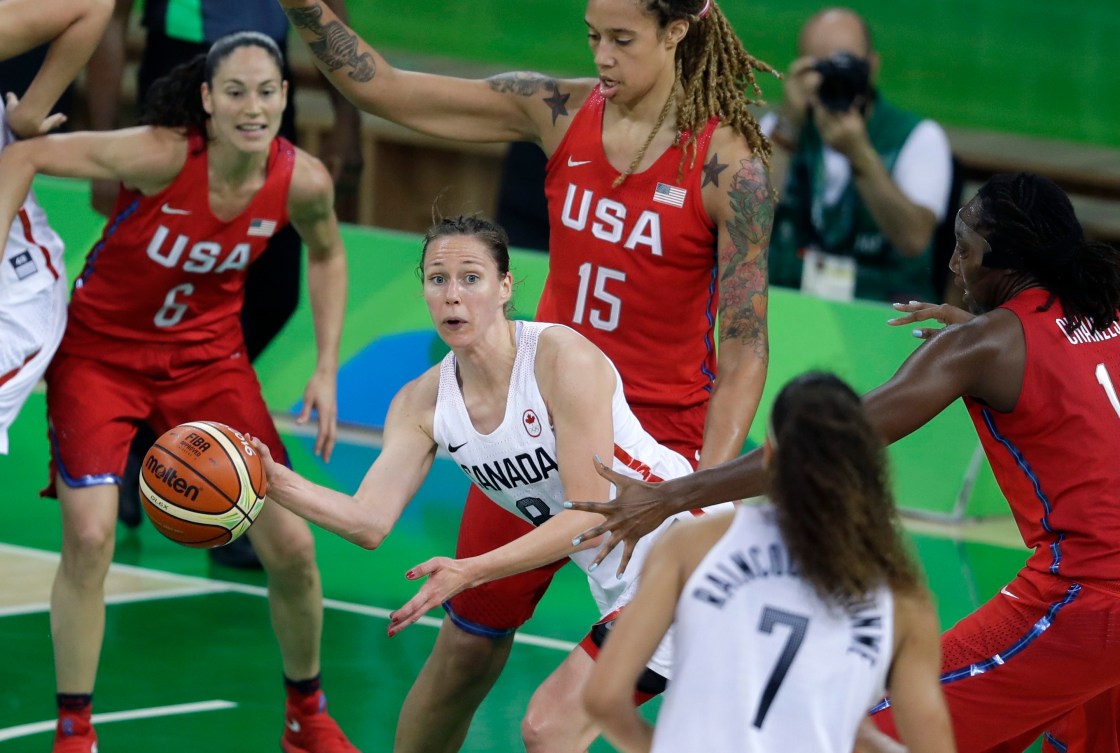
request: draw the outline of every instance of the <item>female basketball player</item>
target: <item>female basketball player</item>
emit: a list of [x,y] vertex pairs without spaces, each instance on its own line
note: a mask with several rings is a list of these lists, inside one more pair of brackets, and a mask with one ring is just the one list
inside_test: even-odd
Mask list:
[[[0,224],[10,222],[35,173],[121,181],[122,187],[112,217],[75,285],[66,334],[47,376],[54,475],[62,509],[63,537],[61,562],[53,587],[51,612],[60,713],[56,751],[88,753],[97,746],[89,712],[105,622],[103,583],[113,554],[119,479],[137,422],[146,421],[158,434],[186,420],[213,419],[266,437],[282,459],[285,455],[244,350],[239,317],[245,273],[273,232],[290,220],[309,248],[308,277],[319,359],[304,396],[304,420],[318,410],[317,452],[330,455],[336,430],[335,379],[346,282],[345,258],[334,213],[332,182],[323,164],[276,136],[286,97],[279,50],[269,37],[247,32],[223,37],[205,55],[177,69],[150,92],[149,125],[120,131],[49,136],[15,144],[0,155]],[[269,576],[270,605],[288,687],[287,722],[281,744],[288,753],[335,753],[356,751],[327,713],[319,684],[319,643],[322,621],[321,593],[311,532],[301,519],[274,506],[263,512],[249,534]]]
[[[768,361],[766,258],[773,208],[765,163],[768,147],[748,109],[756,70],[771,70],[747,54],[715,0],[588,0],[584,20],[598,78],[561,80],[534,73],[508,73],[485,80],[466,80],[397,70],[335,17],[321,0],[279,0],[322,71],[356,106],[425,133],[466,141],[535,141],[550,158],[545,186],[550,218],[550,269],[536,319],[567,324],[599,347],[619,367],[634,414],[656,439],[706,468],[738,455],[761,396]],[[453,600],[453,608],[478,628],[448,622],[401,713],[397,753],[457,751],[475,704],[506,661],[515,630],[529,618],[553,571],[547,568],[466,591]],[[458,553],[468,557],[501,546],[528,530],[492,507],[473,486],[463,515],[486,523],[462,527]],[[718,379],[714,322],[719,318]]]
[[[619,620],[586,685],[585,703],[612,743],[627,753],[695,750],[716,753],[792,750],[850,753],[860,721],[888,687],[903,741],[911,753],[951,753],[955,749],[947,709],[939,687],[938,617],[911,564],[897,532],[882,443],[863,414],[860,398],[832,374],[810,373],[787,383],[774,403],[771,431],[764,449],[772,480],[770,496],[739,505],[735,512],[680,525],[659,540],[648,557],[634,601]],[[654,728],[636,714],[627,690],[673,623],[674,676]]]
[[[38,383],[60,342],[65,328],[67,279],[63,262],[63,245],[31,193],[25,192],[18,210],[19,221],[0,226],[0,237],[4,238],[0,251],[0,455],[8,453],[8,430],[34,386]],[[0,81],[0,127],[0,152],[17,137],[28,137],[51,131],[65,119],[62,114],[49,114],[56,101],[91,55],[110,16],[113,4],[108,0],[3,0],[0,28],[0,60],[10,58],[40,44],[52,42],[46,60],[22,98],[4,88],[6,82]]]
[[[572,537],[599,516],[563,512],[562,501],[582,492],[607,500],[610,486],[597,476],[591,457],[613,458],[614,468],[641,478],[670,478],[692,471],[684,457],[656,443],[642,428],[624,401],[622,382],[610,361],[590,342],[567,327],[509,320],[504,311],[513,291],[505,232],[485,219],[457,217],[437,222],[426,235],[421,265],[425,299],[439,335],[452,350],[441,363],[404,387],[393,399],[385,426],[384,447],[353,497],[314,485],[272,460],[264,443],[257,442],[270,476],[270,498],[319,525],[369,549],[378,547],[426,476],[437,449],[446,449],[494,506],[527,522],[532,531],[507,545],[474,557],[432,559],[410,570],[409,579],[429,578],[416,596],[392,615],[388,634],[394,635],[442,603],[456,625],[464,621],[448,600],[464,590],[569,557],[586,571],[589,552],[572,550]],[[635,578],[617,578],[611,567],[586,573],[603,619],[535,692],[521,730],[528,750],[584,751],[598,733],[580,705],[579,694],[611,621],[629,598]],[[662,651],[651,659],[649,670],[631,685],[641,700],[662,690],[670,660]],[[477,525],[469,515],[462,525]]]

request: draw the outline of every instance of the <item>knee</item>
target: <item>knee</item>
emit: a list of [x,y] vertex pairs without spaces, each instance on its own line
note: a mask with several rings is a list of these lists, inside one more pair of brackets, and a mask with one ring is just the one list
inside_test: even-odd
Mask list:
[[522,741],[527,753],[548,753],[554,750],[563,750],[571,747],[561,745],[561,738],[564,732],[564,725],[562,720],[558,718],[554,707],[550,708],[549,704],[536,702],[535,697],[521,722],[520,729]]
[[69,576],[85,580],[96,579],[103,580],[111,562],[115,540],[115,519],[112,526],[99,520],[78,520],[68,523],[64,532],[60,566]]

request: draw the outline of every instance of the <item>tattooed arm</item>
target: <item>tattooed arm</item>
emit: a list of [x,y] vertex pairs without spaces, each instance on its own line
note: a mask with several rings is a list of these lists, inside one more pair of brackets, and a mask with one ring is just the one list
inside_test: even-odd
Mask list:
[[767,276],[767,254],[774,209],[767,169],[760,158],[752,154],[741,136],[727,128],[721,128],[713,139],[703,171],[704,204],[717,227],[717,247],[719,270],[719,326],[718,369],[707,414],[700,466],[709,467],[738,456],[748,433],[760,400],[768,366],[769,352],[767,326],[768,295]]
[[357,107],[423,133],[461,141],[488,142],[530,140],[542,144],[549,153],[557,146],[573,114],[594,85],[594,80],[566,81],[532,73],[508,73],[481,81],[407,71],[395,68],[335,15],[324,0],[279,0],[293,27],[310,49],[316,65],[339,91]]

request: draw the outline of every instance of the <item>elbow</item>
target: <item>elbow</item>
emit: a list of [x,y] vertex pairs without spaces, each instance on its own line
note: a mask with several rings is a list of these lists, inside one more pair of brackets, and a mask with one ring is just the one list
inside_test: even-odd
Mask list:
[[389,532],[378,522],[374,522],[370,524],[363,526],[346,537],[351,542],[367,550],[374,550],[380,547]]

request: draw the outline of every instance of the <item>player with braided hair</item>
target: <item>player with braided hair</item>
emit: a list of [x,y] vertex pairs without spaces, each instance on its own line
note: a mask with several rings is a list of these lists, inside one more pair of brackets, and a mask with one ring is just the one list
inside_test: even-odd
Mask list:
[[[545,185],[550,225],[550,270],[536,318],[571,326],[599,347],[618,366],[630,405],[647,431],[663,444],[705,467],[734,457],[743,445],[759,402],[767,367],[767,250],[774,207],[767,172],[768,146],[745,106],[757,95],[754,73],[772,70],[746,52],[714,0],[588,0],[584,16],[597,78],[563,80],[536,73],[505,73],[480,81],[398,70],[336,18],[322,0],[279,0],[295,28],[332,84],[358,107],[427,134],[468,142],[534,141],[549,155]],[[515,630],[528,619],[560,562],[460,593],[444,604],[447,614],[435,647],[405,702],[396,736],[397,751],[455,751],[462,745],[472,714],[504,666]],[[492,551],[525,533],[529,525],[487,503],[484,495],[472,486],[460,528],[459,557]],[[553,735],[531,711],[522,730],[530,751]],[[715,323],[718,314],[720,339],[717,377]]]

